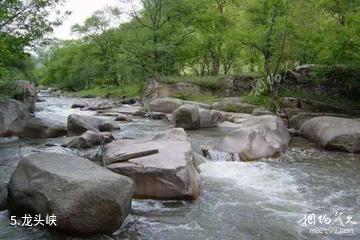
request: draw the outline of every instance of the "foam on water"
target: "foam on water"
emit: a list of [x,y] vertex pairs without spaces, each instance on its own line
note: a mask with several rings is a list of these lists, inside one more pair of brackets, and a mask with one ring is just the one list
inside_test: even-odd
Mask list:
[[286,172],[285,170],[273,167],[267,163],[261,162],[248,163],[242,162],[208,162],[200,166],[202,177],[215,179],[218,182],[222,182],[225,184],[231,183],[232,188],[237,188],[243,192],[246,193],[268,198],[272,200],[284,201],[290,200],[296,204],[302,204],[303,199],[301,199],[301,195],[298,190],[298,186],[293,176]]

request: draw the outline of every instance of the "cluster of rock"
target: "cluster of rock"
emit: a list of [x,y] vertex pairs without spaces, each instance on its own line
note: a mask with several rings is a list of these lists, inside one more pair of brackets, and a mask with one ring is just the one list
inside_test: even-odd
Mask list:
[[233,99],[228,99],[223,102],[218,102],[211,105],[200,103],[182,100],[174,98],[165,97],[163,98],[157,98],[151,101],[148,105],[148,109],[150,112],[150,116],[157,116],[162,119],[166,118],[172,121],[176,127],[180,127],[189,130],[204,128],[215,127],[220,123],[224,121],[233,121],[235,114],[228,113],[235,107],[238,110],[234,112],[252,113],[257,107],[248,104],[239,102],[239,98]]

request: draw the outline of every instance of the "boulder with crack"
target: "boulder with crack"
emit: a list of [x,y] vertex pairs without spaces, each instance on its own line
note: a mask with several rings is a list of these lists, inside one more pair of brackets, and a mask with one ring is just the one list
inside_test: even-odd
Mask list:
[[182,129],[173,129],[158,135],[149,140],[120,140],[106,145],[105,152],[103,159],[108,168],[117,173],[128,176],[134,180],[135,184],[135,198],[148,199],[175,200],[193,200],[197,199],[200,193],[199,188],[199,176],[194,164],[194,156],[191,145],[187,138],[185,131]]

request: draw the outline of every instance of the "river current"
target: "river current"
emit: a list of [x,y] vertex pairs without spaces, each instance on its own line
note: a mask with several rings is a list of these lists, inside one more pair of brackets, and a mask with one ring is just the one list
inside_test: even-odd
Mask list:
[[[296,137],[281,159],[265,159],[251,163],[239,162],[226,162],[220,158],[216,160],[206,160],[201,166],[201,198],[193,203],[178,201],[133,200],[132,211],[121,230],[112,236],[96,236],[87,239],[153,239],[210,240],[227,239],[232,240],[239,239],[250,240],[254,239],[277,240],[306,239],[360,239],[360,155],[354,155],[338,152],[329,152],[321,149],[304,139]],[[21,140],[14,138],[10,139],[0,139],[0,181],[7,182],[22,157],[38,151],[46,151],[76,154],[71,150],[65,149],[60,146],[66,138],[39,140]],[[43,229],[10,226],[9,213],[5,211],[0,213],[0,239],[17,239],[21,240],[40,239],[58,240],[63,239],[77,239]],[[70,107],[78,99],[63,97],[58,98],[46,97],[45,102],[37,104],[37,116],[65,122],[68,115],[75,112],[90,115],[94,112],[79,111]],[[172,127],[165,121],[136,118],[133,122],[121,124],[121,130],[114,133],[115,138],[127,137],[138,138],[155,135],[159,131]],[[208,129],[188,132],[194,151],[200,155],[200,146],[205,143],[218,140],[225,134],[217,129]],[[323,230],[322,234],[314,230]]]

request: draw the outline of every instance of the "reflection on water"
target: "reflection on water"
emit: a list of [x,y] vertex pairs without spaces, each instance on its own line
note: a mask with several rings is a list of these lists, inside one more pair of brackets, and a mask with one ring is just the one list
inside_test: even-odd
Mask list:
[[[313,144],[301,138],[295,138],[291,146],[281,160],[267,159],[251,163],[208,161],[201,166],[201,183],[202,193],[200,199],[194,203],[174,201],[133,201],[132,214],[128,217],[124,226],[115,236],[95,236],[91,239],[214,239],[268,239],[272,240],[309,239],[360,239],[360,224],[354,226],[354,236],[310,234],[308,228],[301,227],[297,222],[307,213],[321,215],[334,216],[336,212],[342,212],[353,217],[355,221],[360,221],[360,156],[343,153],[323,151]],[[63,149],[59,146],[65,139],[61,138],[50,140],[3,140],[0,144],[0,180],[6,182],[16,166],[21,156],[40,150],[61,152],[73,154],[70,150]],[[7,211],[0,214],[0,239],[71,239],[60,234],[40,229],[27,229],[9,226]],[[116,138],[125,137],[138,138],[155,134],[170,127],[166,122],[141,119],[136,118],[134,122],[121,124],[122,130],[114,133]],[[69,108],[75,99],[63,98],[48,99],[42,106],[43,111],[37,113],[38,116],[51,117],[65,121],[68,114],[78,111]],[[218,140],[226,133],[217,129],[188,132],[195,152],[201,153],[200,145]],[[49,148],[48,143],[56,145]],[[92,114],[86,111],[81,114]]]

